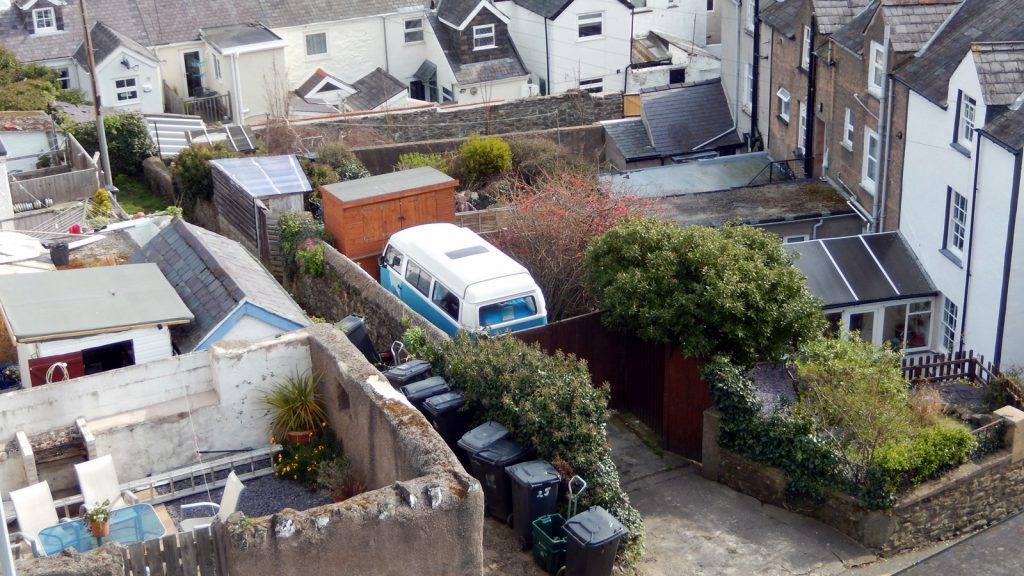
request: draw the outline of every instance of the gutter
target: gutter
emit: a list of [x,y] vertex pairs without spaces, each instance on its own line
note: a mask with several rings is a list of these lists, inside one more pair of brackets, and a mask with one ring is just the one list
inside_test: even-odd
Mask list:
[[978,192],[978,178],[981,152],[980,137],[978,144],[975,148],[975,159],[973,185],[972,195],[970,207],[971,214],[969,223],[970,229],[969,235],[967,239],[968,243],[967,249],[965,275],[962,305],[960,312],[959,325],[959,351],[963,353],[965,344],[965,329],[967,316],[969,289],[971,281],[971,273],[974,242],[975,220]]
[[[886,154],[880,148],[879,169],[878,179],[875,192],[872,196],[873,232],[880,232],[881,214],[885,209],[880,199],[887,193],[886,181],[885,177],[888,163]],[[885,110],[891,105],[887,96],[890,89],[889,73],[887,71],[883,76],[883,85],[879,95],[879,113],[877,117],[877,130],[879,141],[879,147],[882,148],[881,142],[886,142],[884,149],[887,153],[889,148],[888,143],[889,138],[885,114]],[[888,70],[890,59],[889,49],[890,39],[890,26],[886,24],[884,30],[883,46],[885,58],[883,70]]]
[[[882,164],[880,172],[881,183],[881,205],[878,222],[876,227],[879,232],[884,231],[887,208],[888,180],[890,165],[889,161],[891,150],[891,128],[894,93],[892,80],[889,73],[885,75],[886,86],[883,92],[886,96],[884,104],[884,112],[880,101],[880,112],[883,116],[886,133],[884,151],[882,155]],[[886,24],[884,34],[887,53],[887,68],[888,66],[888,48],[891,37],[889,24]]]
[[551,66],[550,49],[548,31],[548,26],[549,20],[545,16],[544,21],[544,33],[545,45],[546,67],[546,95],[550,95],[552,90]]
[[812,12],[810,26],[810,37],[808,50],[809,56],[807,79],[806,120],[803,137],[804,143],[804,162],[805,178],[811,178],[813,173],[813,165],[814,151],[813,147],[814,137],[814,129],[816,117],[815,109],[816,105],[816,69],[818,57],[813,47],[817,36],[816,31],[816,16]]
[[1022,152],[1018,151],[1015,155],[1011,199],[1007,229],[1007,237],[1004,256],[1002,284],[997,321],[997,328],[993,364],[996,368],[1000,367],[1006,318],[1006,307],[1008,295],[1010,269],[1012,262],[1016,222],[1017,218],[1020,192],[1020,182],[1022,171]]
[[751,125],[748,137],[747,146],[748,152],[752,152],[754,142],[761,140],[758,125],[759,87],[760,65],[760,49],[761,35],[760,12],[760,4],[759,0],[750,0],[754,2],[754,22],[752,64],[751,109]]

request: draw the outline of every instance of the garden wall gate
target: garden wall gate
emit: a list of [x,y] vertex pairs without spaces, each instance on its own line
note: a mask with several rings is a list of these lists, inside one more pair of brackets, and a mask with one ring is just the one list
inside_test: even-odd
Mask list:
[[700,461],[703,432],[703,412],[712,405],[712,396],[699,377],[704,360],[684,357],[677,347],[664,344],[644,342],[635,336],[611,330],[601,322],[602,312],[594,312],[514,334],[526,343],[538,343],[542,349],[550,353],[559,350],[587,360],[595,387],[608,381],[611,391],[610,405],[615,409],[630,413],[658,433],[665,448]]

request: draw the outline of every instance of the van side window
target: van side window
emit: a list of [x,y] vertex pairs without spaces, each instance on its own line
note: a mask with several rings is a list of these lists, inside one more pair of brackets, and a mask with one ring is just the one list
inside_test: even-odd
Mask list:
[[384,259],[386,265],[396,270],[400,270],[402,262],[403,256],[394,246],[388,246]]
[[430,275],[423,271],[421,267],[410,260],[408,264],[406,274],[406,280],[420,292],[425,296],[428,296],[430,286],[432,279]]
[[449,317],[458,322],[459,316],[459,301],[457,297],[446,288],[438,282],[435,282],[431,298],[432,302],[448,315]]
[[536,302],[533,296],[525,296],[487,305],[480,308],[479,313],[479,322],[481,326],[491,326],[521,318],[525,318],[537,314],[537,309]]

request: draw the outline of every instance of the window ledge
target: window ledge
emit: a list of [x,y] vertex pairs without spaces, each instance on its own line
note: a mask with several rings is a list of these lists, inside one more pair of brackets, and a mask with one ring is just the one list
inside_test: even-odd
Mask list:
[[938,251],[950,261],[959,268],[963,268],[963,264],[960,256],[945,248],[943,248]]
[[785,117],[781,115],[777,115],[777,119],[784,124],[788,126],[789,125],[790,121],[789,117]]
[[414,41],[407,41],[403,44],[407,46],[410,45],[422,44],[426,41],[422,40],[416,40]]
[[853,147],[852,142],[841,142],[841,144],[842,148],[852,153],[853,151]]
[[330,53],[325,53],[323,54],[308,55],[304,58],[308,61],[325,60],[330,58]]
[[744,27],[744,32],[749,36],[753,37],[754,33],[753,27]]
[[490,45],[492,46],[480,47],[474,47],[473,51],[482,51],[489,50],[497,48],[497,46],[495,45]]
[[603,35],[596,35],[594,36],[578,37],[577,42],[586,42],[605,39]]
[[880,99],[881,95],[881,88],[869,85],[867,90],[868,94],[876,99]]
[[874,198],[876,192],[876,188],[877,184],[865,180],[863,180],[859,183],[859,187],[873,198]]
[[971,151],[967,148],[957,142],[951,142],[949,146],[969,159],[971,156]]
[[741,108],[742,112],[749,116],[753,115],[752,114],[752,107],[750,103],[744,103]]

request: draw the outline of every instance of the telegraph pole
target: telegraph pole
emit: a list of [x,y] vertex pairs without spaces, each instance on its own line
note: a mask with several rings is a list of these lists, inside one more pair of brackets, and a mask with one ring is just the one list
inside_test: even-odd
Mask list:
[[94,99],[94,107],[95,111],[97,136],[99,147],[101,166],[104,176],[104,183],[109,190],[113,185],[103,119],[101,111],[101,99],[96,74],[93,47],[87,17],[86,0],[79,0],[84,36],[84,40],[88,67]]

